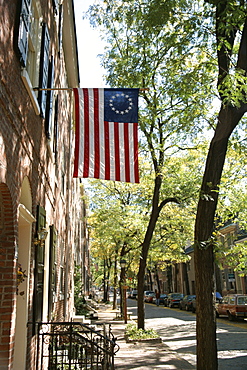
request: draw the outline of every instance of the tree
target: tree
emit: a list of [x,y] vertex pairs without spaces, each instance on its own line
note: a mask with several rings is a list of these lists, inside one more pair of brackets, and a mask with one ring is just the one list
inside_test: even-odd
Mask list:
[[[160,198],[160,189],[162,185],[165,153],[168,146],[173,147],[176,141],[188,143],[188,131],[191,137],[194,131],[198,132],[198,125],[191,125],[188,121],[202,123],[206,105],[209,111],[209,103],[216,80],[215,67],[217,58],[218,74],[217,88],[221,104],[217,122],[209,149],[199,198],[195,228],[195,257],[196,285],[198,302],[197,317],[197,357],[198,369],[217,369],[216,326],[213,301],[214,277],[214,219],[219,196],[220,183],[230,137],[246,112],[246,36],[246,3],[242,1],[234,2],[230,0],[213,0],[197,6],[185,1],[175,3],[167,1],[119,1],[116,5],[110,0],[105,2],[106,8],[96,9],[96,21],[105,26],[111,46],[107,53],[104,65],[108,72],[107,79],[112,86],[136,86],[151,87],[153,91],[143,92],[144,106],[141,113],[141,128],[147,141],[155,175],[152,208],[149,225],[143,243],[142,258],[140,262],[139,279],[140,291],[142,287],[142,278],[149,247],[161,208],[166,200]],[[141,297],[138,302],[138,324],[140,328],[144,324]],[[209,126],[215,126],[210,119]],[[211,31],[215,24],[215,34]]]
[[[121,86],[151,88],[142,93],[142,101],[140,105],[140,125],[143,135],[140,140],[146,144],[141,148],[143,152],[148,150],[148,156],[153,166],[153,187],[149,219],[144,237],[142,242],[138,276],[138,328],[144,328],[144,308],[143,297],[144,277],[147,260],[148,252],[158,219],[163,208],[168,204],[172,202],[179,204],[182,200],[177,196],[176,187],[164,197],[160,195],[165,174],[166,159],[177,153],[181,148],[192,144],[192,140],[203,125],[203,119],[210,104],[210,96],[209,91],[212,77],[210,73],[202,73],[201,68],[205,71],[212,71],[214,67],[211,62],[207,60],[208,51],[207,44],[200,33],[202,15],[197,10],[187,12],[186,5],[190,9],[192,4],[187,4],[183,1],[177,2],[175,11],[173,1],[121,1],[117,2],[109,0],[100,5],[92,6],[89,11],[92,22],[98,26],[102,26],[110,46],[104,55],[103,64],[107,72],[107,82],[113,87]],[[191,41],[194,37],[196,27],[198,39],[193,45]]]
[[217,366],[216,325],[213,297],[214,285],[214,241],[213,236],[215,216],[219,194],[220,182],[227,151],[228,142],[232,133],[247,110],[246,91],[247,51],[247,28],[246,3],[224,0],[214,2],[215,9],[215,30],[217,45],[218,69],[218,89],[222,102],[214,135],[209,148],[206,163],[197,210],[195,229],[195,261],[197,308],[197,369],[216,370]]
[[[133,211],[131,203],[131,196],[128,185],[125,186],[121,184],[118,186],[112,182],[107,185],[104,182],[94,181],[94,200],[92,205],[91,214],[88,221],[91,232],[91,251],[92,255],[100,264],[104,263],[104,275],[106,275],[105,271],[107,270],[107,281],[109,281],[111,276],[113,281],[114,291],[113,308],[116,309],[116,291],[118,280],[118,272],[117,272],[119,260],[127,255],[131,255],[140,243],[139,236],[140,230],[139,221],[136,215]],[[120,285],[124,277],[120,274]]]
[[[122,257],[131,262],[128,267],[128,275],[133,272],[142,251],[142,241],[145,235],[149,221],[150,208],[152,207],[152,200],[153,176],[150,163],[141,161],[141,181],[138,185],[98,181],[91,181],[92,186],[90,191],[93,195],[91,206],[91,215],[89,222],[91,230],[92,250],[93,255],[102,258],[113,259],[114,254],[118,256],[118,260]],[[166,210],[161,209],[161,218],[157,222],[150,245],[152,262],[156,263],[162,261],[180,262],[185,260],[184,246],[193,239],[193,226],[196,206],[195,200],[200,184],[201,160],[205,150],[205,142],[195,150],[185,150],[173,157],[166,157],[162,184],[160,192],[162,198],[167,199],[175,192],[182,201],[179,207],[171,203],[167,204]]]

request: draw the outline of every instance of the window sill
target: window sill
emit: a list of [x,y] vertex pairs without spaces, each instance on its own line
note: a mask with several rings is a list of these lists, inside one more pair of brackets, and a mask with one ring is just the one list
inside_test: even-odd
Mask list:
[[34,108],[36,115],[39,115],[40,113],[40,109],[37,98],[33,90],[33,88],[27,72],[26,69],[23,69],[21,75],[24,85],[29,95],[32,102],[32,104]]

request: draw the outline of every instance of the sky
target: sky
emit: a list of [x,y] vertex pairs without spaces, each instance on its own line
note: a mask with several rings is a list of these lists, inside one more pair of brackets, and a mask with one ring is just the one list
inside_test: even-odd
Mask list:
[[104,47],[104,43],[100,38],[99,34],[96,29],[91,27],[88,20],[82,20],[83,12],[88,10],[89,6],[93,4],[93,0],[74,0],[75,16],[77,36],[78,52],[79,63],[80,73],[80,87],[83,88],[105,87],[106,86],[103,79],[104,70],[100,65],[100,58],[96,55],[103,53]]

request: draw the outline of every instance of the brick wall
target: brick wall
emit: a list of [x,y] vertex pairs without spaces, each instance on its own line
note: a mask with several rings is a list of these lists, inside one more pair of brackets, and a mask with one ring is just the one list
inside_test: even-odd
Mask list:
[[1,215],[0,228],[0,360],[0,369],[8,369],[12,361],[13,356],[14,336],[14,332],[13,321],[15,313],[16,295],[16,265],[14,256],[15,248],[15,240],[16,236],[14,228],[13,215],[13,209],[10,194],[6,185],[0,183],[0,191],[1,207],[0,211]]
[[[45,133],[43,118],[36,114],[29,95],[24,85],[21,77],[22,69],[16,50],[16,26],[20,4],[20,0],[4,1],[1,6],[0,23],[0,122],[0,370],[10,370],[13,364],[14,348],[18,345],[15,341],[16,299],[16,266],[18,253],[18,208],[20,201],[21,191],[24,178],[28,178],[33,207],[30,211],[35,217],[37,205],[41,205],[47,212],[47,228],[53,224],[58,233],[58,248],[56,253],[57,265],[57,299],[54,305],[54,318],[59,320],[70,319],[73,300],[70,294],[59,296],[60,277],[59,272],[61,260],[64,266],[64,272],[68,271],[70,275],[64,277],[66,288],[70,289],[73,276],[73,250],[74,244],[73,235],[73,222],[71,209],[75,190],[72,179],[73,149],[73,136],[71,130],[73,118],[73,97],[71,92],[64,91],[58,93],[58,131],[57,154],[55,158]],[[50,52],[55,58],[55,86],[63,86],[67,83],[66,68],[63,53],[58,56],[58,43],[57,24],[54,20],[53,0],[40,0],[43,19],[48,26],[51,39]],[[29,284],[27,293],[29,298],[28,305],[28,323],[33,322],[34,272],[35,246],[31,242],[30,249]],[[33,332],[32,324],[28,324],[27,339],[26,367],[30,370],[35,369],[36,363],[37,337]],[[32,232],[32,239],[35,233],[35,223]]]

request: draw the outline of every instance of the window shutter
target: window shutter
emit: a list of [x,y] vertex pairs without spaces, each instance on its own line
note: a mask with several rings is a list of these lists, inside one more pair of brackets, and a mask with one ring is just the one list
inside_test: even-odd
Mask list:
[[54,124],[53,135],[53,151],[55,155],[55,163],[57,163],[58,149],[57,151],[58,143],[58,109],[59,105],[58,94],[55,101]]
[[[51,137],[50,130],[52,115],[53,101],[54,91],[48,90],[47,93],[46,109],[45,122],[45,130],[47,138],[50,139]],[[48,82],[47,87],[49,88],[53,88],[54,84],[54,58],[52,55],[49,65],[48,78]]]
[[[33,302],[34,316],[34,323],[37,322],[42,321],[43,305],[43,296],[44,274],[44,246],[41,246],[41,244],[37,244],[35,247],[35,260],[34,283],[34,298]],[[40,230],[46,226],[46,213],[45,209],[38,205],[37,208],[36,235]]]
[[58,0],[53,0],[52,3],[53,1],[53,6],[55,14],[59,13],[58,12]]
[[57,233],[53,224],[50,227],[50,255],[49,262],[50,260],[49,271],[49,286],[48,307],[48,315],[50,321],[52,317],[53,305],[56,293],[56,251]]
[[36,229],[36,233],[39,233],[37,232],[41,231],[41,229],[46,227],[46,212],[44,208],[39,205],[37,207],[37,218]]
[[[50,38],[47,25],[43,23],[41,49],[40,64],[39,88],[43,89],[47,88],[48,81],[49,63],[49,52]],[[45,90],[40,90],[38,95],[38,99],[40,106],[40,113],[41,117],[45,118],[46,107],[47,95],[47,91]]]
[[21,64],[25,67],[26,65],[28,50],[28,36],[31,18],[31,12],[30,8],[31,4],[31,0],[22,0],[21,3],[20,17],[19,24],[18,40],[18,44],[17,44],[20,57]]

